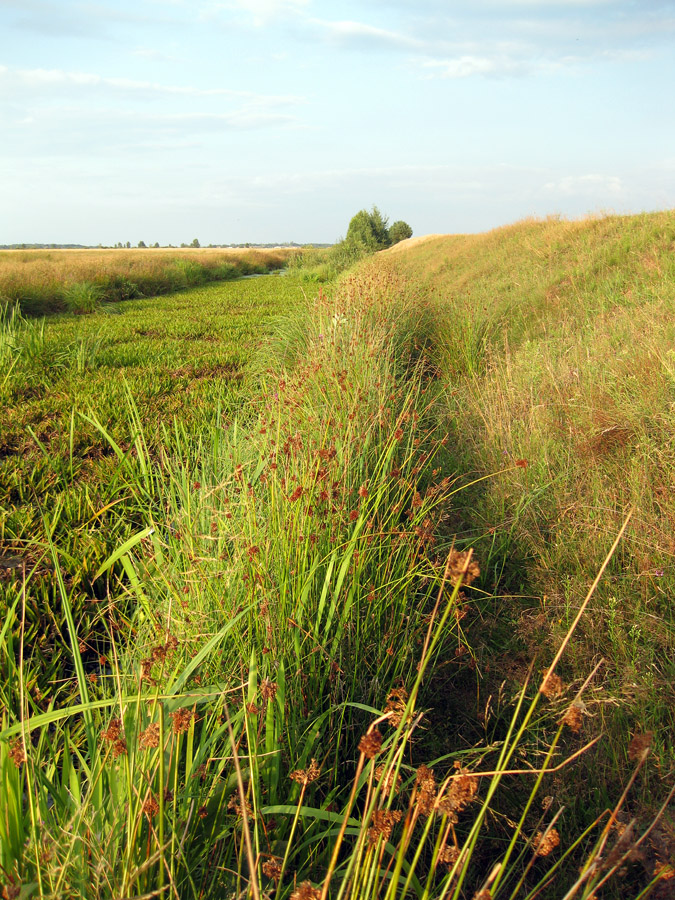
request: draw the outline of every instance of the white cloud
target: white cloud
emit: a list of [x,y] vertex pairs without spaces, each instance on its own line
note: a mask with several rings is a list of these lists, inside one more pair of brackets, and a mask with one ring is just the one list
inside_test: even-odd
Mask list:
[[437,77],[453,79],[458,78],[464,78],[476,75],[506,75],[519,74],[530,68],[525,62],[503,57],[499,58],[482,57],[470,55],[463,55],[449,59],[429,59],[421,61],[420,66],[432,77]]
[[234,90],[227,88],[197,88],[190,86],[167,85],[156,82],[144,81],[115,77],[107,77],[88,72],[69,71],[61,69],[18,69],[0,65],[0,86],[4,85],[11,89],[23,88],[34,89],[41,93],[48,88],[97,88],[126,93],[149,94],[161,94],[169,96],[200,97],[228,97],[242,99],[261,104],[290,105],[302,102],[302,97],[291,95],[263,95],[248,91]]
[[616,195],[623,193],[624,188],[621,177],[602,174],[587,174],[583,175],[574,175],[566,176],[556,181],[546,183],[543,188],[548,192],[571,196],[596,196],[600,197],[607,194]]
[[327,36],[338,41],[365,41],[400,47],[417,48],[424,46],[424,42],[410,36],[389,30],[350,20],[334,21],[312,18],[308,20],[308,24],[317,26],[324,31]]

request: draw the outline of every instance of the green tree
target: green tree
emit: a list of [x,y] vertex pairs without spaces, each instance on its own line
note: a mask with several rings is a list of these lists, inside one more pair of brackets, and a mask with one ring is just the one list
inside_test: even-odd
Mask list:
[[379,210],[376,205],[370,212],[364,209],[359,211],[350,221],[345,241],[350,248],[358,248],[370,253],[390,246],[389,234],[387,226],[388,220]]
[[138,243],[138,247],[141,248],[146,248],[146,245],[144,241],[142,240],[141,239]]
[[194,238],[190,246],[194,248],[198,248],[201,246],[199,240],[196,238]]
[[390,244],[395,244],[403,240],[409,239],[413,235],[413,231],[409,224],[401,220],[398,220],[391,225],[389,229]]

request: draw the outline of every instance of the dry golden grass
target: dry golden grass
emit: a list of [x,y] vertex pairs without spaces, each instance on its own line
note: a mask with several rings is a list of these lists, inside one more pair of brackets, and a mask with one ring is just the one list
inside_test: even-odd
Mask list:
[[263,249],[197,248],[161,249],[148,248],[144,249],[67,249],[45,250],[0,250],[0,294],[6,283],[18,277],[30,283],[53,281],[59,281],[64,283],[91,280],[102,274],[114,274],[131,278],[138,273],[157,273],[177,260],[188,260],[210,268],[223,263],[233,263],[244,261],[252,265],[277,265],[286,261],[295,251],[283,248]]
[[443,236],[418,243],[380,262],[412,278],[423,292],[436,299],[444,346],[440,356],[448,396],[450,432],[456,435],[456,470],[481,474],[509,470],[462,496],[467,506],[456,511],[458,527],[471,534],[497,591],[525,597],[499,610],[498,619],[510,618],[510,632],[493,651],[498,660],[554,644],[576,610],[628,508],[635,509],[622,547],[577,637],[566,677],[573,681],[604,656],[606,705],[596,707],[610,736],[610,752],[594,759],[588,788],[602,791],[614,775],[610,761],[626,730],[654,731],[661,771],[672,771],[675,697],[675,618],[671,601],[675,577],[675,211],[633,216],[605,216],[572,221],[558,219],[528,220],[484,234]]

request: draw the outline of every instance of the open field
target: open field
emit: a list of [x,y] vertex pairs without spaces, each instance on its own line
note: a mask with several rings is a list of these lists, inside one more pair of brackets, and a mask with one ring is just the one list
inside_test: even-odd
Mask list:
[[[671,498],[672,310],[674,217],[665,215],[575,223],[534,221],[485,235],[432,239],[371,259],[308,301],[301,273],[200,287],[171,296],[104,305],[94,316],[55,316],[45,323],[3,319],[1,399],[11,413],[0,451],[0,492],[10,498],[0,521],[0,718],[0,883],[9,897],[273,897],[285,900],[617,898],[668,897],[673,847],[669,811],[628,857],[673,783]],[[632,507],[635,511],[580,624],[572,621]]]
[[230,280],[247,274],[262,273],[282,268],[297,251],[289,249],[165,248],[121,249],[0,250],[0,302],[18,303],[25,314],[36,315],[59,311],[88,312],[97,302],[124,300],[167,293],[214,281]]

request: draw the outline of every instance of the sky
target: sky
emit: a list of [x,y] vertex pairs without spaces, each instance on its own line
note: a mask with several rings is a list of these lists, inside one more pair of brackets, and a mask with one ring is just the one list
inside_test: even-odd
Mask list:
[[331,242],[345,234],[352,214],[376,204],[391,220],[405,219],[417,234],[481,231],[529,216],[638,212],[675,207],[675,0],[132,0],[0,0],[0,242],[167,243]]

